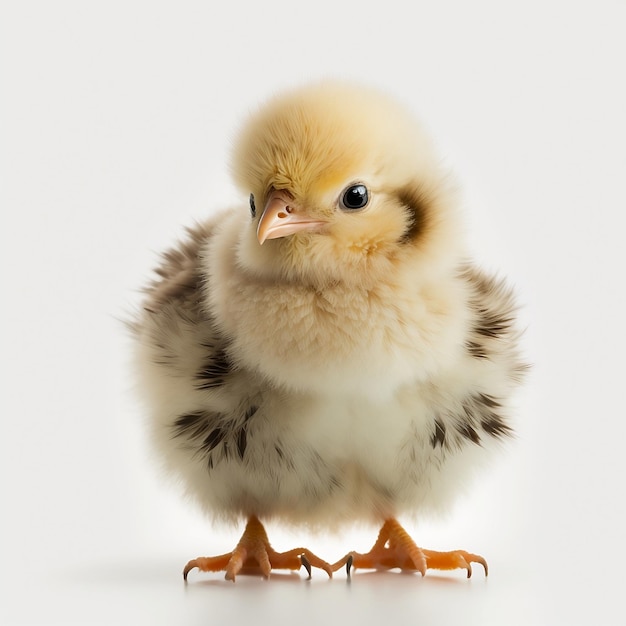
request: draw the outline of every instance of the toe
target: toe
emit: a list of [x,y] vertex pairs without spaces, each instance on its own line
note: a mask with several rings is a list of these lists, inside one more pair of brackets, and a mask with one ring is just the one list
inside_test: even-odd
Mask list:
[[482,556],[459,550],[445,552],[441,552],[429,550],[423,550],[427,563],[427,568],[432,569],[445,570],[462,569],[466,570],[468,579],[472,576],[472,563],[479,563],[483,566],[486,576],[488,573],[488,568],[486,560]]

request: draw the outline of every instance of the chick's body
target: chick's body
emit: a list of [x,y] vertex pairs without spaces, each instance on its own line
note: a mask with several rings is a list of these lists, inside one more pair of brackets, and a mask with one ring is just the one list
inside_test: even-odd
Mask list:
[[510,434],[506,404],[524,369],[517,355],[513,305],[509,290],[466,263],[454,203],[426,137],[402,108],[372,90],[322,83],[277,98],[250,120],[241,133],[233,161],[234,178],[251,197],[251,212],[237,206],[190,230],[186,241],[166,254],[148,291],[142,315],[136,324],[141,380],[150,413],[155,445],[166,467],[183,480],[187,490],[210,514],[227,519],[276,519],[328,528],[357,519],[379,522],[446,506],[500,439]]

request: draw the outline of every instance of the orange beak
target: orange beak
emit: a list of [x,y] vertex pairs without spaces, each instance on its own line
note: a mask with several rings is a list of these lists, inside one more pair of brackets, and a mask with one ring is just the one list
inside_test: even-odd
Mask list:
[[295,206],[287,194],[278,189],[270,193],[257,228],[257,238],[261,245],[268,239],[279,238],[303,231],[313,231],[318,230],[325,225],[324,221],[312,219]]

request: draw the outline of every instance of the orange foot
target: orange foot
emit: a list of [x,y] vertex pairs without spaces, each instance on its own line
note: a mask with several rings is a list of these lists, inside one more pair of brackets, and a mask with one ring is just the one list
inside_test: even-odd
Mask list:
[[190,561],[184,568],[183,576],[186,582],[188,574],[192,569],[197,568],[201,571],[226,571],[225,578],[234,582],[238,573],[261,573],[265,578],[269,578],[272,569],[283,569],[298,570],[303,565],[311,578],[311,566],[323,569],[332,577],[332,570],[330,565],[305,548],[298,548],[282,553],[278,553],[271,548],[265,529],[259,520],[255,517],[251,517],[237,546],[233,552],[214,557],[199,557]]
[[483,557],[460,550],[445,552],[439,552],[419,548],[408,534],[395,519],[389,519],[384,524],[372,549],[366,554],[351,552],[332,566],[332,570],[336,571],[345,565],[349,577],[351,568],[384,569],[399,568],[403,570],[410,570],[419,571],[423,576],[427,569],[451,570],[461,568],[467,570],[467,578],[471,577],[472,571],[471,562],[478,562],[483,566],[486,576],[488,572],[488,565]]

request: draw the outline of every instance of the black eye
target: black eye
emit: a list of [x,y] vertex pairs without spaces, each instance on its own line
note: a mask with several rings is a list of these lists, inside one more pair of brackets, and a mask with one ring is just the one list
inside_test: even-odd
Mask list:
[[256,212],[256,208],[255,203],[254,196],[251,192],[249,199],[251,216],[255,218]]
[[356,210],[364,208],[367,204],[369,199],[367,188],[362,184],[357,184],[349,187],[344,191],[340,204],[343,209],[350,210]]

